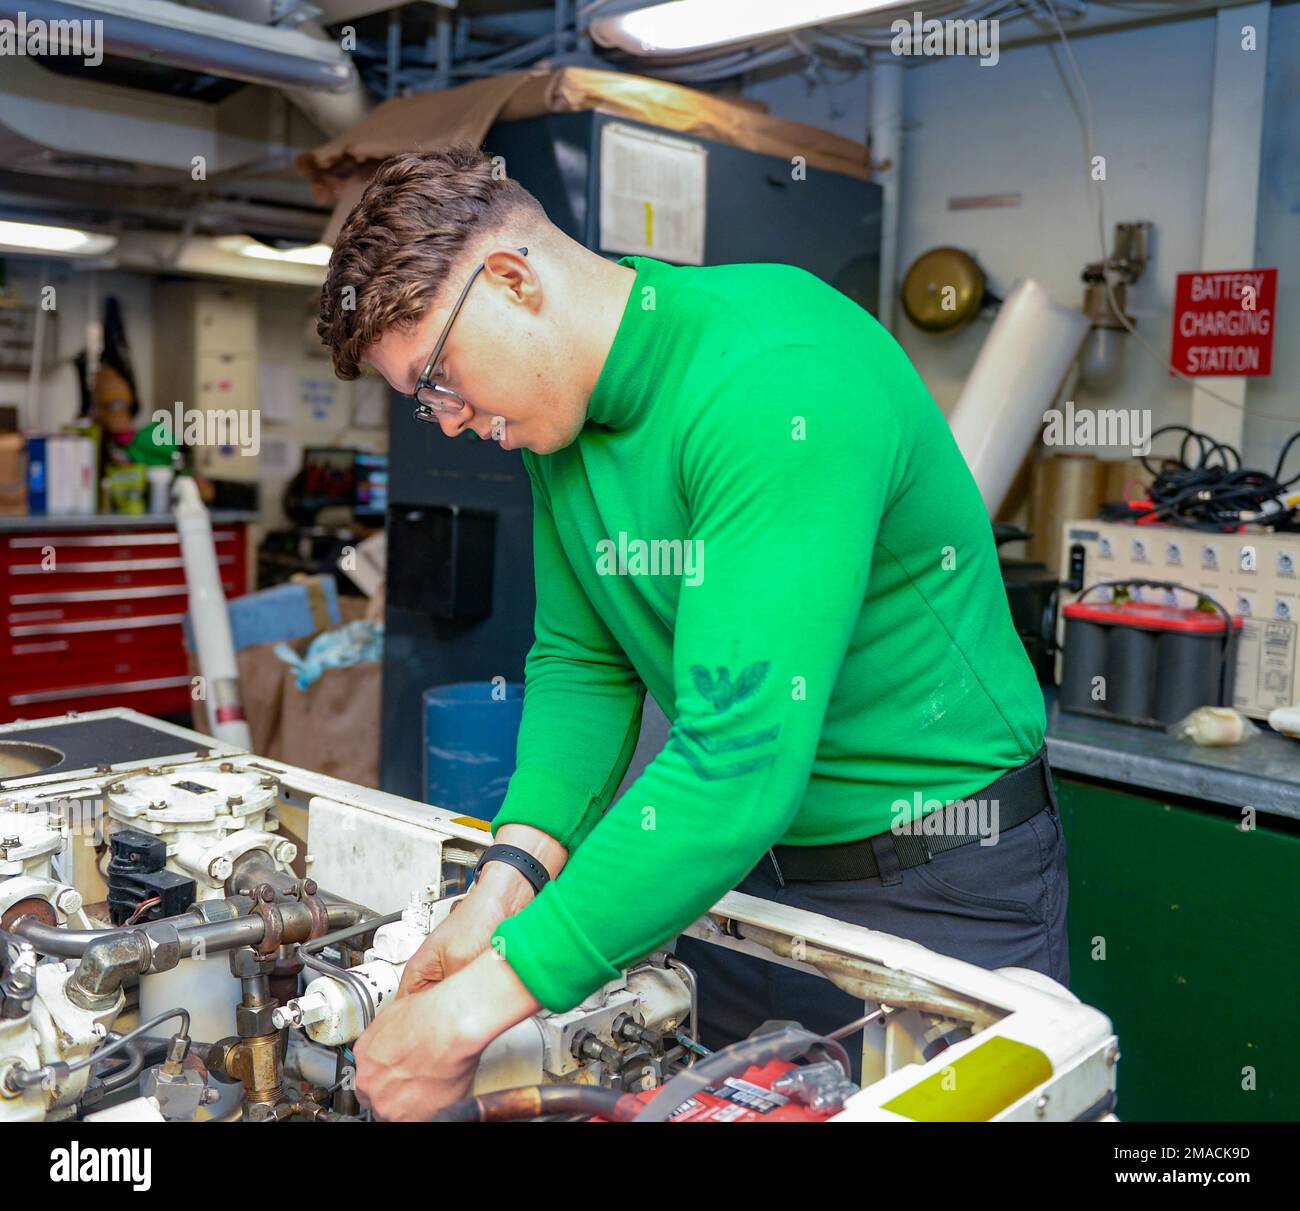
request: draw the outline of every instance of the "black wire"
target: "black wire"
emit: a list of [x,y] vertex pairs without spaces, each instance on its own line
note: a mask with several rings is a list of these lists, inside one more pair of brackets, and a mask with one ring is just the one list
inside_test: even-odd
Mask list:
[[1247,522],[1263,522],[1278,530],[1300,529],[1300,510],[1285,503],[1286,489],[1300,478],[1300,472],[1285,482],[1281,478],[1283,465],[1292,445],[1300,438],[1299,430],[1286,441],[1273,473],[1244,468],[1239,450],[1185,425],[1162,426],[1151,435],[1152,442],[1163,434],[1181,434],[1177,456],[1160,456],[1156,467],[1148,454],[1139,459],[1152,478],[1149,503],[1121,501],[1103,503],[1099,514],[1104,520],[1162,522],[1204,531],[1231,532]]

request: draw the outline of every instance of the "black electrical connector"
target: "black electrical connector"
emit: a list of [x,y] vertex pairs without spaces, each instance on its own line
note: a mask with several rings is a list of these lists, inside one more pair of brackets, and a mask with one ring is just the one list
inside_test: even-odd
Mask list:
[[[113,924],[121,925],[132,919],[136,923],[172,916],[185,911],[195,903],[196,887],[194,879],[166,870],[166,843],[154,836],[130,830],[116,832],[110,839],[110,860],[107,873],[108,891],[107,899]],[[142,909],[146,902],[154,899],[158,902]]]

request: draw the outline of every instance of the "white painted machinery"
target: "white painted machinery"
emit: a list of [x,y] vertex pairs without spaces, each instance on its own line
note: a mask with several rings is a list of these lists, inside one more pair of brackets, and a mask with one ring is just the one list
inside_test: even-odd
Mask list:
[[[350,1085],[350,1045],[393,1001],[405,964],[465,893],[468,871],[491,838],[478,821],[257,757],[231,745],[122,710],[0,726],[0,1119],[210,1119],[335,1121],[364,1117]],[[650,955],[565,1014],[540,1013],[505,1032],[484,1052],[471,1097],[439,1116],[447,1120],[492,1121],[557,1113],[628,1121],[1076,1121],[1112,1114],[1119,1051],[1108,1019],[1036,972],[984,970],[888,935],[732,892],[687,931],[697,938],[819,975],[863,1000],[862,1019],[841,1034],[865,1033],[858,1087],[841,1043],[788,1025],[709,1053],[696,1039],[700,1009],[694,975],[669,952]]]

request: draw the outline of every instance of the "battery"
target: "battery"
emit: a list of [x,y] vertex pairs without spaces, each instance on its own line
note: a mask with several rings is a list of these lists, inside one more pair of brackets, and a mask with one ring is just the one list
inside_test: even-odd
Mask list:
[[[786,1061],[774,1060],[762,1066],[751,1066],[742,1075],[728,1077],[688,1097],[669,1117],[668,1122],[799,1122],[804,1123],[825,1122],[833,1112],[815,1110],[772,1088],[773,1083],[797,1066]],[[648,1103],[660,1092],[658,1088],[638,1092],[635,1096],[644,1103]]]
[[1199,707],[1231,704],[1233,663],[1231,650],[1243,620],[1233,617],[1231,633],[1222,613],[1125,599],[1111,602],[1076,601],[1063,606],[1065,636],[1060,701],[1062,709],[1154,727],[1165,727]]

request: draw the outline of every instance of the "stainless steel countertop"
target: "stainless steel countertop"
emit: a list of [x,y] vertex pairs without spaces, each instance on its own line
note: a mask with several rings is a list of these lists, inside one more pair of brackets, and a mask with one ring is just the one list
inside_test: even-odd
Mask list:
[[1164,732],[1061,711],[1053,689],[1046,690],[1048,751],[1052,767],[1057,771],[1218,804],[1238,809],[1249,805],[1260,812],[1300,819],[1300,743],[1263,729],[1241,745],[1230,747],[1204,747],[1175,739]]
[[[174,515],[169,514],[106,514],[63,516],[38,515],[24,516],[0,516],[0,533],[80,530],[95,529],[145,529],[153,527],[172,527],[175,523]],[[257,512],[236,510],[217,510],[210,513],[212,523],[254,522],[258,516]]]

